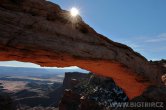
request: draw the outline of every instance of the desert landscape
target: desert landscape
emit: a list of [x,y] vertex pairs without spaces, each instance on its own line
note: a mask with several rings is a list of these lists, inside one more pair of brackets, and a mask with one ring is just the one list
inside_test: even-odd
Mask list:
[[[13,109],[15,108],[19,110],[20,109],[29,109],[33,107],[43,108],[44,107],[51,107],[55,109],[55,107],[57,108],[61,98],[63,94],[63,90],[67,87],[63,87],[67,84],[65,83],[69,83],[72,78],[65,77],[67,73],[68,70],[68,72],[75,71],[79,71],[75,74],[79,77],[78,72],[82,69],[57,69],[51,68],[53,69],[41,68],[37,68],[9,67],[0,67],[1,68],[0,75],[0,92],[1,96],[0,100],[2,101],[3,99],[3,94],[9,95],[14,105]],[[65,78],[69,79],[65,82],[63,82],[64,78],[67,79]],[[2,102],[0,104],[2,107]],[[87,74],[89,73],[85,73],[83,74]],[[36,72],[35,73],[35,74],[32,73]]]

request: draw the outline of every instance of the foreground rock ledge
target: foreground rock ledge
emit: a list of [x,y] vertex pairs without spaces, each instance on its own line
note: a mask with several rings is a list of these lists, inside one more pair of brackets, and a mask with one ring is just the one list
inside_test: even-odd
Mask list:
[[113,78],[118,85],[124,89],[130,98],[132,98],[139,95],[146,89],[149,84],[162,85],[161,77],[164,73],[157,66],[150,63],[142,56],[134,51],[130,48],[125,45],[118,43],[112,41],[94,31],[91,27],[84,23],[81,17],[73,18],[70,17],[69,12],[63,10],[57,5],[47,1],[43,0],[0,0],[0,60],[2,61],[15,60],[27,62],[32,62],[38,64],[42,66],[55,66],[62,67],[75,65],[101,75],[105,76],[109,76]]

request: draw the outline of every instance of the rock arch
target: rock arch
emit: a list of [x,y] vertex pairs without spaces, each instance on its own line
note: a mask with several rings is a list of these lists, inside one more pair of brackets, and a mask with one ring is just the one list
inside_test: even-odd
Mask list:
[[139,95],[146,89],[149,84],[162,85],[161,79],[162,73],[160,69],[156,66],[150,63],[142,56],[138,53],[133,51],[130,47],[110,40],[103,36],[99,34],[84,22],[79,16],[75,19],[71,18],[68,12],[63,10],[57,5],[47,1],[43,0],[1,0],[0,3],[0,61],[16,60],[21,61],[28,62],[32,62],[38,64],[42,66],[56,66],[60,67],[69,66],[77,66],[91,71],[97,74],[112,77],[126,92],[130,98],[132,98]]

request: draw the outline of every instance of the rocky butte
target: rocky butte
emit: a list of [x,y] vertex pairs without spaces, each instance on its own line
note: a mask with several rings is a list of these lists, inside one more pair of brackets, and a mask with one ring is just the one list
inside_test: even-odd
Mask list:
[[69,12],[61,9],[59,6],[48,1],[42,0],[0,0],[0,61],[16,60],[26,62],[32,62],[38,64],[42,66],[55,66],[59,67],[72,66],[74,65],[92,72],[103,76],[112,77],[117,84],[124,89],[130,99],[135,97],[141,95],[143,91],[151,85],[159,86],[163,86],[165,82],[162,82],[161,77],[166,73],[161,68],[154,64],[147,61],[147,59],[127,46],[113,41],[102,35],[98,33],[94,30],[82,20],[80,16],[78,16],[75,18],[71,18]]

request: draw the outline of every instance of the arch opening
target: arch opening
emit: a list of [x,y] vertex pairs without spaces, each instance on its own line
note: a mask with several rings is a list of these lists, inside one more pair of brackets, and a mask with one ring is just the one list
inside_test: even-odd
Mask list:
[[[68,79],[71,74],[72,77],[78,76],[76,77],[81,78],[81,76],[79,77],[77,74],[85,75],[88,74],[88,71],[82,69],[75,66],[66,67],[62,68],[54,67],[39,67],[41,66],[33,63],[30,63],[14,61],[2,61],[4,62],[0,62],[0,100],[3,100],[3,98],[6,98],[2,95],[6,94],[4,95],[10,96],[9,99],[4,99],[5,100],[3,101],[10,102],[10,97],[12,100],[12,105],[6,103],[0,102],[0,107],[7,110],[8,109],[3,107],[8,106],[10,107],[13,106],[12,110],[16,107],[18,109],[22,108],[23,110],[27,107],[35,107],[39,106],[46,107],[58,107],[58,105],[60,101],[63,94],[64,89],[65,89],[67,84],[71,84],[69,80]],[[65,74],[69,74],[69,76],[68,75]]]
[[[0,97],[2,98],[1,94],[6,94],[10,96],[12,99],[12,103],[14,103],[16,108],[19,109],[24,109],[28,107],[35,107],[39,106],[44,107],[52,107],[52,109],[55,109],[55,107],[59,107],[59,103],[64,100],[65,96],[66,93],[69,89],[73,91],[73,93],[82,95],[82,97],[87,97],[89,101],[90,100],[94,100],[94,97],[98,100],[95,100],[98,103],[103,104],[103,106],[107,106],[112,102],[113,103],[117,102],[128,101],[128,97],[122,88],[121,88],[116,84],[112,78],[99,75],[95,75],[95,74],[89,71],[80,68],[76,66],[64,67],[40,67],[40,66],[36,64],[23,62],[13,61],[5,61],[0,63]],[[96,95],[101,93],[106,95],[102,97],[98,98],[100,96]],[[101,101],[106,100],[107,104],[107,105]],[[113,100],[110,102],[108,100],[108,99]],[[7,106],[13,106],[11,105],[4,105]],[[109,91],[109,93],[107,92],[104,91]],[[9,99],[7,100],[4,101],[9,101]],[[107,96],[107,100],[106,97],[104,97]],[[61,97],[63,96],[64,98]]]
[[[107,77],[112,77],[117,84],[121,87],[122,87],[125,92],[126,92],[127,96],[131,99],[142,94],[142,93],[149,85],[149,81],[147,81],[147,79],[143,77],[138,75],[133,71],[126,66],[114,60],[110,60],[94,59],[84,59],[66,54],[64,55],[63,53],[60,57],[58,54],[54,53],[56,55],[52,56],[49,56],[50,53],[43,51],[41,53],[37,51],[34,53],[26,53],[26,56],[19,51],[19,53],[15,52],[11,54],[9,53],[4,54],[4,56],[7,58],[3,58],[3,53],[2,56],[0,58],[1,61],[12,60],[14,59],[18,61],[29,62],[31,62],[41,66],[42,67],[66,67],[73,66],[73,65],[99,75]],[[34,57],[35,55],[35,59]],[[132,86],[132,90],[131,88]]]

